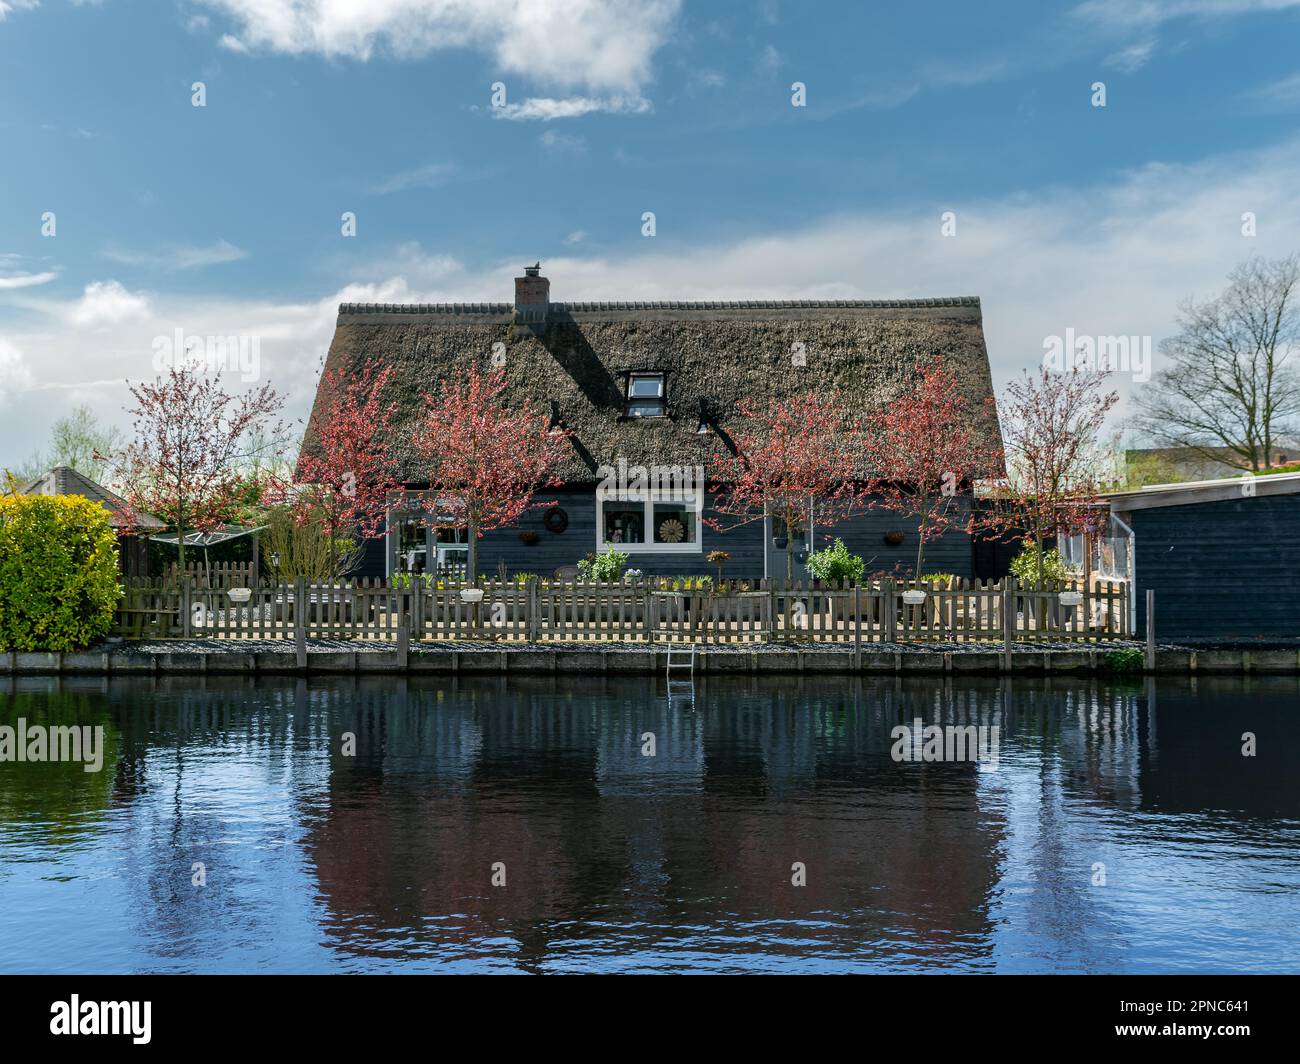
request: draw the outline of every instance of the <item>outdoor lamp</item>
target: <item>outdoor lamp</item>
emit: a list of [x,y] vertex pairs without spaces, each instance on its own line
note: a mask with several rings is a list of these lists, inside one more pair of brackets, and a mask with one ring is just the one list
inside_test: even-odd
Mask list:
[[707,411],[707,401],[702,398],[699,402],[699,418],[697,427],[694,435],[702,437],[711,434],[713,430],[709,421]]

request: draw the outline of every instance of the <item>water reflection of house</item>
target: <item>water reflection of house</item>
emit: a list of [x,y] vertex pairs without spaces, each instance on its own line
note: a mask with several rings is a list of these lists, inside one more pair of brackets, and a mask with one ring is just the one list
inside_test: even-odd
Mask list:
[[[739,697],[716,681],[697,699],[697,710],[647,708],[644,681],[543,680],[507,685],[490,681],[410,685],[403,706],[357,718],[358,757],[334,760],[326,801],[309,821],[306,843],[328,911],[330,940],[347,953],[381,955],[390,941],[433,960],[454,941],[457,955],[506,952],[512,966],[562,966],[568,949],[590,936],[612,936],[630,952],[683,949],[695,928],[715,923],[719,912],[733,914],[738,934],[772,938],[772,952],[808,952],[808,931],[782,933],[786,921],[815,921],[822,948],[860,959],[872,943],[905,942],[912,956],[938,963],[951,948],[984,950],[991,932],[986,904],[996,878],[999,826],[997,811],[980,807],[975,765],[898,765],[889,760],[891,726],[918,708],[906,694],[847,703],[831,689],[784,680],[752,685]],[[409,713],[412,721],[443,716],[437,735],[463,736],[471,723],[481,736],[471,763],[435,752],[436,734],[389,720]],[[659,765],[643,764],[641,735],[657,727]],[[790,882],[792,861],[807,864],[808,886],[796,889]],[[724,937],[709,948],[747,954],[750,946]],[[490,886],[492,864],[506,865],[507,888]],[[382,739],[383,754],[367,754]]]

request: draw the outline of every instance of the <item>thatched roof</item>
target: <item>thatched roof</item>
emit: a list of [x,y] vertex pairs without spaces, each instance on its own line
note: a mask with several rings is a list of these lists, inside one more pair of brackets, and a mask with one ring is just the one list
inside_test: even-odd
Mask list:
[[[858,419],[907,391],[918,363],[938,355],[960,377],[976,406],[993,393],[978,298],[851,301],[548,303],[518,308],[510,303],[418,305],[342,304],[325,368],[345,371],[373,359],[393,367],[401,427],[396,440],[403,478],[412,484],[420,479],[410,443],[425,393],[437,393],[444,382],[461,378],[472,360],[487,369],[496,343],[504,343],[508,398],[529,397],[543,416],[556,401],[564,424],[573,431],[576,450],[561,476],[574,483],[594,480],[593,462],[693,464],[704,460],[696,432],[701,398],[724,432],[741,427],[735,404],[743,399],[762,407],[768,399],[835,390],[844,398],[848,414]],[[642,370],[665,372],[668,418],[625,419],[626,373]],[[314,425],[324,405],[319,393],[304,441],[304,451],[313,447]],[[983,416],[982,430],[994,444],[999,441],[996,418]],[[807,365],[793,365],[792,354],[801,343]]]
[[168,527],[164,522],[152,514],[142,511],[132,512],[128,503],[113,492],[69,466],[57,466],[20,488],[19,493],[25,495],[78,495],[100,503],[110,512],[109,525],[121,533],[147,533]]

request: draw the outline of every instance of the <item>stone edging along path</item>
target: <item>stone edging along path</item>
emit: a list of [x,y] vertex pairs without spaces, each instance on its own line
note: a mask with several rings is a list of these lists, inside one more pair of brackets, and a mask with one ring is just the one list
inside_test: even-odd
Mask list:
[[[212,675],[393,673],[440,674],[576,673],[581,674],[664,674],[669,645],[603,647],[598,644],[516,645],[469,643],[412,646],[405,657],[390,645],[331,640],[309,640],[303,666],[293,640],[172,640],[106,645],[75,653],[0,653],[0,675],[47,675],[56,674],[131,675],[185,674]],[[1146,670],[1144,644],[1131,642],[1092,647],[1052,644],[1015,644],[1009,662],[1001,644],[872,644],[856,653],[853,647],[811,644],[700,646],[694,666],[698,673],[948,673],[985,674],[1007,672],[1031,674],[1152,671],[1163,674],[1300,674],[1300,647],[1193,647],[1161,645],[1156,648],[1153,670]],[[673,672],[684,680],[686,670]]]

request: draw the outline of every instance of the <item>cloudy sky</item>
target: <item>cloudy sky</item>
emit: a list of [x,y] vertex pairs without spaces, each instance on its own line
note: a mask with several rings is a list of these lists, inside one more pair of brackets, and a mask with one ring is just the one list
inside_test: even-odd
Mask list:
[[[305,414],[339,301],[508,301],[519,266],[542,259],[556,300],[981,296],[997,381],[1039,362],[1049,335],[1166,335],[1180,298],[1212,294],[1239,260],[1300,252],[1300,0],[998,0],[907,3],[642,0],[0,0],[0,464],[20,461],[45,443],[49,421],[83,402],[122,426],[127,380],[153,377],[154,339],[175,334],[258,337],[261,375],[286,394],[293,416]],[[793,83],[804,84],[806,107],[792,107]],[[356,215],[356,236],[343,236],[343,212]],[[942,234],[944,212],[955,214],[955,235]],[[655,213],[655,235],[643,235],[644,212]]]

